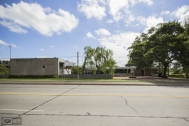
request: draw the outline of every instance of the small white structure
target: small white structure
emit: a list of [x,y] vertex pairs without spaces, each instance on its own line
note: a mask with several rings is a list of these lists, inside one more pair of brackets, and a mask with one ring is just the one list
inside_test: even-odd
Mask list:
[[71,70],[74,65],[74,63],[73,62],[65,61],[64,64],[64,74],[71,74]]
[[64,64],[65,68],[66,66],[70,66],[73,67],[74,65],[74,63],[73,62],[65,61]]

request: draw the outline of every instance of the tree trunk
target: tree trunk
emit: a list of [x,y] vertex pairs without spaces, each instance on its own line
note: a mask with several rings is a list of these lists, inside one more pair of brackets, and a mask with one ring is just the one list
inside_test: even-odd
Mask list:
[[188,71],[186,71],[186,78],[189,78],[188,73]]
[[165,63],[164,64],[164,69],[163,78],[167,78],[166,74],[168,65]]
[[188,71],[189,73],[189,67],[185,67],[185,78],[189,78]]
[[169,70],[169,64],[167,69],[168,73],[168,77],[169,76],[169,72],[170,68]]

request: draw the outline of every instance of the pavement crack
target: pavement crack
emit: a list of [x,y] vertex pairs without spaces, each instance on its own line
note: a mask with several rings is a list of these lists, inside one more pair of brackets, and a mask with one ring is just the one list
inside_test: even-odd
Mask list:
[[50,99],[35,107],[19,115],[18,117],[22,117],[21,116],[26,114],[32,111],[33,110],[34,110],[43,105],[55,99],[68,92],[72,90],[77,88],[77,87],[81,85],[78,85],[74,87],[56,96]]
[[188,120],[185,118],[182,119],[189,123],[189,120]]
[[129,107],[139,115],[139,114],[136,109],[135,109],[131,106],[130,106],[125,98],[121,96],[122,99],[124,99],[126,105]]
[[91,115],[88,111],[87,114],[88,116],[92,116]]
[[161,91],[160,92],[174,98],[177,99],[184,101],[189,102],[188,100],[182,99],[169,94]]
[[[114,117],[123,118],[139,118],[154,119],[182,119],[188,122],[189,122],[189,117],[185,117],[169,116],[135,116],[119,115],[90,115],[93,117],[109,117],[116,118]],[[61,117],[65,116],[66,117],[79,117],[77,116],[84,117],[88,117],[88,115],[84,114],[85,115],[79,114],[56,114],[51,113],[47,114],[26,114],[23,116],[55,116],[59,117],[57,116]],[[20,115],[17,113],[0,113],[0,114],[5,115]]]

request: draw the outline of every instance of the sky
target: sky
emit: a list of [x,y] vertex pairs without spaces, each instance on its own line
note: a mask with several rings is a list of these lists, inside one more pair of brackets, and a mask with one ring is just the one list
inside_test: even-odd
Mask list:
[[98,46],[110,49],[114,52],[114,58],[116,61],[118,66],[125,66],[128,60],[128,55],[129,53],[127,49],[131,46],[136,36],[139,36],[142,32],[146,32],[150,27],[155,26],[159,23],[163,23],[175,20],[180,22],[183,24],[186,19],[189,18],[189,0],[21,0],[0,0],[0,60],[10,59],[10,45],[11,47],[11,58],[48,58],[57,57],[77,63],[77,52],[79,52],[79,64],[82,64],[84,56],[84,46],[90,46],[95,49]]

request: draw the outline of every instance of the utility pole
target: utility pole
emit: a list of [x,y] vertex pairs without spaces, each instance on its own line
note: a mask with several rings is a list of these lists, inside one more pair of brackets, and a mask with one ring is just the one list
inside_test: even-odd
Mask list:
[[11,76],[11,68],[10,64],[11,58],[11,45],[9,46],[10,48],[10,61],[9,62],[10,74]]
[[10,48],[10,60],[11,58],[11,46],[9,46]]
[[79,52],[77,52],[77,77],[79,80]]

